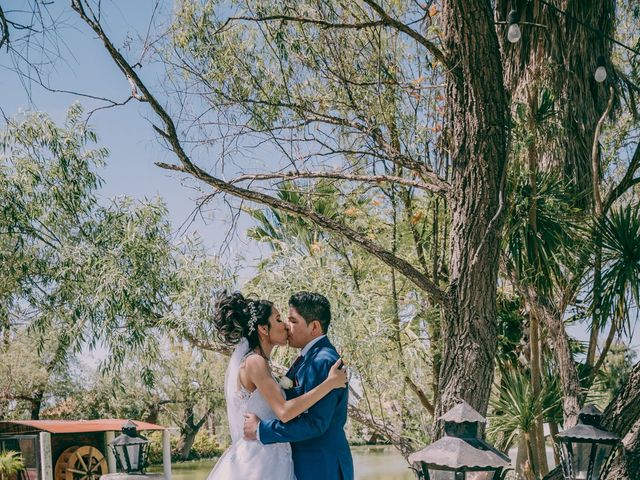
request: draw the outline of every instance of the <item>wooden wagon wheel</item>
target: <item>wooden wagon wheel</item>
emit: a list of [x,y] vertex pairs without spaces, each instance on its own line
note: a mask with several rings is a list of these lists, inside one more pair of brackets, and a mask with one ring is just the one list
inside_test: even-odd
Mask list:
[[106,461],[101,452],[97,448],[86,445],[84,446],[76,446],[68,448],[61,454],[56,463],[55,472],[55,480],[98,480],[100,476],[108,473],[108,469]]

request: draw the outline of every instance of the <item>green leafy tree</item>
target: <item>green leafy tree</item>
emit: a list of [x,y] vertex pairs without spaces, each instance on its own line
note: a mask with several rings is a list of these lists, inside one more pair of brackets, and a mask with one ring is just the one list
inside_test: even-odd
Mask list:
[[0,155],[0,200],[4,207],[0,213],[2,276],[0,288],[3,308],[2,329],[6,337],[14,326],[23,325],[35,331],[34,342],[48,338],[46,332],[56,331],[55,358],[63,364],[65,357],[85,346],[93,347],[102,342],[110,351],[112,361],[120,361],[126,350],[144,345],[152,352],[154,337],[148,334],[164,305],[171,258],[170,230],[164,206],[158,202],[134,202],[125,198],[104,207],[97,204],[96,191],[101,181],[94,170],[105,160],[106,150],[88,148],[97,138],[81,118],[83,110],[77,104],[71,108],[65,125],[60,127],[43,114],[35,114],[10,121],[0,136],[3,151]]
[[[226,411],[224,407],[224,371],[226,367],[226,358],[220,354],[196,349],[188,344],[173,344],[164,338],[160,357],[151,362],[145,357],[127,357],[125,366],[116,372],[106,372],[102,375],[87,371],[86,378],[95,378],[90,384],[79,386],[56,405],[44,412],[48,418],[87,419],[111,417],[136,419],[178,427],[181,434],[175,446],[177,460],[190,460],[192,447],[197,435],[205,426],[209,435],[219,434],[220,441],[225,441],[225,427],[215,432],[215,427],[226,426]],[[142,375],[146,369],[151,369],[151,384]]]
[[76,389],[76,382],[74,378],[75,360],[66,356],[63,361],[59,361],[57,344],[58,338],[57,331],[48,331],[48,338],[42,341],[41,348],[35,348],[38,339],[23,327],[11,334],[9,345],[0,346],[0,390],[3,402],[6,407],[12,405],[12,410],[3,412],[3,417],[22,418],[26,411],[29,418],[36,420],[40,418],[43,409],[54,404],[70,395]]

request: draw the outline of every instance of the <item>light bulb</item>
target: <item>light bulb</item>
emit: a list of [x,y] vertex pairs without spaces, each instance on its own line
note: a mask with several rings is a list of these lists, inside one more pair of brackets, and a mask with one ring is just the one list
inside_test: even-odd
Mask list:
[[514,43],[518,42],[521,37],[521,32],[518,24],[519,20],[519,16],[517,10],[513,9],[508,13],[507,22],[509,26],[507,36],[509,42]]
[[606,65],[606,61],[605,57],[601,55],[602,56],[598,56],[596,64],[597,66],[594,76],[596,82],[601,83],[606,79],[607,75]]
[[518,24],[514,23],[515,24],[510,25],[508,29],[508,33],[507,37],[510,43],[517,43],[521,38],[521,31]]

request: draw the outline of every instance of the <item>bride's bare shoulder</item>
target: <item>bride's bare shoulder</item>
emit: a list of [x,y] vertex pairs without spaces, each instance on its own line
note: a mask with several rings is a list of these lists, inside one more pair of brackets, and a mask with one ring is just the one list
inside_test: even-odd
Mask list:
[[257,371],[268,370],[269,366],[267,360],[262,356],[256,353],[252,353],[246,357],[243,366],[249,371]]

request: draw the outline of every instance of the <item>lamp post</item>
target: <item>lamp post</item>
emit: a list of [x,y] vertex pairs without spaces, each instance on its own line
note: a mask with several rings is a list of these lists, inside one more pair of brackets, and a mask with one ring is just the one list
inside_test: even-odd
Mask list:
[[479,424],[485,424],[486,420],[466,402],[462,402],[439,418],[444,421],[445,436],[421,450],[409,455],[409,461],[412,465],[416,464],[417,475],[419,479],[430,480],[502,480],[506,472],[510,467],[509,457],[494,448],[479,437],[478,430]]
[[600,424],[603,414],[593,405],[587,405],[579,412],[577,424],[573,427],[558,433],[555,438],[559,444],[559,452],[565,480],[598,480],[603,471],[610,456],[620,438],[614,434],[602,429]]
[[118,469],[125,471],[129,474],[138,474],[143,475],[144,471],[148,464],[148,457],[149,441],[137,433],[137,428],[135,423],[129,419],[122,428],[122,433],[111,442],[109,444],[113,451],[116,459]]

